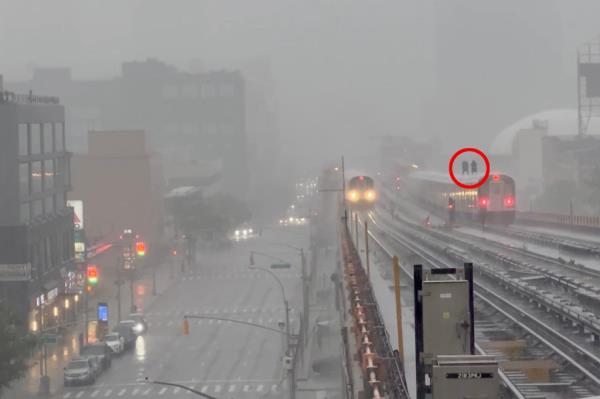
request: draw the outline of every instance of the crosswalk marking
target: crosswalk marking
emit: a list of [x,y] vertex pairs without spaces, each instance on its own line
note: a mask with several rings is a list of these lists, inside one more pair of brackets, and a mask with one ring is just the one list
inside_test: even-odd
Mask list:
[[71,396],[71,392],[66,392],[63,396],[64,399],[66,399],[70,397]]
[[142,393],[142,395],[148,395],[152,389],[153,388],[148,388],[147,390]]
[[250,385],[246,384],[245,386],[244,384],[243,390],[244,392],[248,392],[250,388]]
[[134,389],[131,394],[133,396],[137,395],[138,391],[139,393],[139,388],[134,388]]
[[207,389],[208,391],[208,386],[206,385],[204,385],[201,390],[202,393],[206,393]]
[[112,394],[112,389],[108,389],[104,395],[106,397],[110,396],[111,392]]
[[158,393],[159,395],[163,395],[167,390],[166,386],[165,388],[164,386]]
[[233,385],[233,384],[229,386],[229,388],[228,392],[231,393],[235,391],[236,387],[236,385]]
[[76,398],[80,398],[85,392],[86,391],[80,391],[76,396]]
[[256,391],[259,392],[261,392],[262,391],[264,387],[263,384],[259,384],[257,387]]
[[118,393],[117,395],[119,396],[123,396],[126,391],[126,389],[121,389]]
[[272,388],[271,386],[271,391],[272,391],[276,392],[277,390],[278,385],[277,384],[273,384]]
[[217,385],[216,385],[214,390],[216,394],[217,393],[221,391],[221,385],[219,384]]
[[177,394],[180,390],[180,389],[181,388],[177,387],[173,390],[173,394]]
[[98,390],[96,390],[92,392],[91,397],[93,397],[97,396],[100,391]]

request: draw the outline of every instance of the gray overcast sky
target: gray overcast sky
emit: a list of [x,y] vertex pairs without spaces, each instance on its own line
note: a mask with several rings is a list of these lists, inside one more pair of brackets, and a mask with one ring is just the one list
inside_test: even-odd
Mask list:
[[[549,33],[556,42],[549,45],[559,55],[561,88],[549,104],[574,105],[574,52],[577,44],[595,37],[600,33],[596,18],[600,13],[600,2],[593,0],[546,0],[550,8],[545,10],[539,0],[513,0],[504,2],[487,0],[409,0],[405,1],[323,0],[161,0],[0,0],[0,71],[7,80],[28,79],[34,66],[70,66],[77,78],[114,76],[118,74],[121,61],[155,57],[186,69],[194,59],[199,60],[208,68],[234,67],[250,57],[267,57],[271,60],[278,101],[279,125],[284,146],[304,151],[314,144],[322,144],[310,158],[316,159],[336,157],[340,152],[358,154],[349,147],[372,142],[367,138],[391,133],[416,136],[431,135],[424,120],[434,118],[423,107],[436,91],[436,56],[437,2],[456,3],[458,7],[486,4],[530,4],[529,8],[514,7],[510,12],[537,31]],[[464,143],[474,139],[470,133],[455,133]],[[507,28],[506,43],[519,42]],[[556,23],[547,23],[546,13],[556,14]],[[459,16],[455,26],[469,25],[472,21],[461,21]],[[483,139],[494,136],[491,131]]]

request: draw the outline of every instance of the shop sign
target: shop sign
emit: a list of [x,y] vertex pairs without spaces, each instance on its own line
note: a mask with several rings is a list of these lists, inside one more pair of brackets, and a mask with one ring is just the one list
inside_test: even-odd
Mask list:
[[58,288],[55,288],[47,292],[47,302],[50,303],[58,296]]
[[31,263],[26,263],[24,264],[0,264],[0,281],[27,281],[31,279]]

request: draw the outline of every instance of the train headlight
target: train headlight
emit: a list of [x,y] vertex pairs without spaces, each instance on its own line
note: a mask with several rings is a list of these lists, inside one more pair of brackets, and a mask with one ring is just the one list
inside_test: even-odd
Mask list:
[[359,195],[357,191],[356,190],[352,190],[348,193],[348,197],[349,201],[354,202],[358,201],[359,197]]
[[376,194],[374,190],[367,190],[365,194],[365,198],[369,201],[374,201],[376,198]]

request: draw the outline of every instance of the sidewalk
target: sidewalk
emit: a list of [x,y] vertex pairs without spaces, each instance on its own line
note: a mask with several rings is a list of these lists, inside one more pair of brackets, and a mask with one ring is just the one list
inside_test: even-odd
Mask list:
[[305,349],[304,364],[300,364],[297,373],[297,399],[320,399],[342,397],[342,363],[340,350],[342,343],[338,313],[335,308],[335,296],[333,282],[329,279],[335,268],[335,250],[329,249],[323,249],[318,252],[315,282],[312,289],[311,302],[311,320],[309,320],[308,342]]
[[[52,395],[62,388],[63,382],[63,369],[73,357],[79,356],[79,334],[84,328],[83,302],[79,302],[80,309],[76,323],[68,327],[63,335],[58,337],[57,344],[46,344],[47,354],[46,360],[47,368],[47,373],[50,378],[50,390]],[[159,296],[170,288],[180,273],[178,268],[171,277],[170,263],[164,263],[156,269],[157,296],[152,296],[152,274],[150,269],[134,283],[134,303],[143,310],[148,309]],[[31,360],[32,366],[24,378],[14,382],[11,388],[6,389],[3,393],[3,399],[26,399],[41,398],[38,394],[40,375],[40,350]],[[96,320],[96,308],[98,302],[107,302],[109,309],[109,329],[117,324],[117,288],[115,284],[101,284],[94,295],[89,299],[88,308],[89,320]],[[129,284],[124,284],[121,288],[121,294],[122,320],[130,313],[131,306]],[[110,273],[103,276],[110,280]]]

